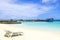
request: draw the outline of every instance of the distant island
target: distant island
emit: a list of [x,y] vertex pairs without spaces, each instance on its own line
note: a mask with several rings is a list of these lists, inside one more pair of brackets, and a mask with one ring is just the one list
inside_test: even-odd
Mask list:
[[54,19],[52,18],[48,18],[44,20],[40,19],[32,20],[19,20],[22,21],[27,21],[38,22],[53,22]]
[[21,24],[21,22],[19,22],[16,20],[0,20],[0,23],[5,24]]
[[56,21],[60,21],[60,20],[54,20],[54,18],[48,18],[44,20],[40,19],[32,20],[22,20],[24,19],[16,20],[11,20],[13,19],[9,20],[0,20],[0,23],[5,24],[21,24],[21,22],[51,22]]

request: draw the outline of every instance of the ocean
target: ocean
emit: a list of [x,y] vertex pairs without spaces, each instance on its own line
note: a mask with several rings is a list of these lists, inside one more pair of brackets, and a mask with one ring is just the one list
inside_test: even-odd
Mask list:
[[52,22],[23,22],[20,24],[17,25],[21,25],[27,27],[39,28],[45,29],[56,30],[60,31],[60,21],[56,21]]

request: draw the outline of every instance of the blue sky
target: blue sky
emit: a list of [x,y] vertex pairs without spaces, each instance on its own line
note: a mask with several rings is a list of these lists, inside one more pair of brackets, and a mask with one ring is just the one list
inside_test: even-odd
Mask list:
[[60,19],[60,2],[59,4],[60,0],[0,0],[0,18],[1,20],[6,19],[44,19],[49,18]]

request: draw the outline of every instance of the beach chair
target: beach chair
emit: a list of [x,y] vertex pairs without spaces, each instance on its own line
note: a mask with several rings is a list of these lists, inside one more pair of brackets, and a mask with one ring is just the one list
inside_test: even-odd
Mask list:
[[23,34],[23,32],[16,32],[6,31],[5,35],[3,36],[7,37],[11,37],[22,36]]

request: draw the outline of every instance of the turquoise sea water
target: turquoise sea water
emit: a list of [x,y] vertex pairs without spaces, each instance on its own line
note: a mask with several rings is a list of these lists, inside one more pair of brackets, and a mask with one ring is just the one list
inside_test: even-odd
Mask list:
[[59,22],[55,21],[57,22],[21,22],[23,23],[19,25],[21,25],[29,27],[41,28],[53,29],[55,29],[60,30],[60,20]]

